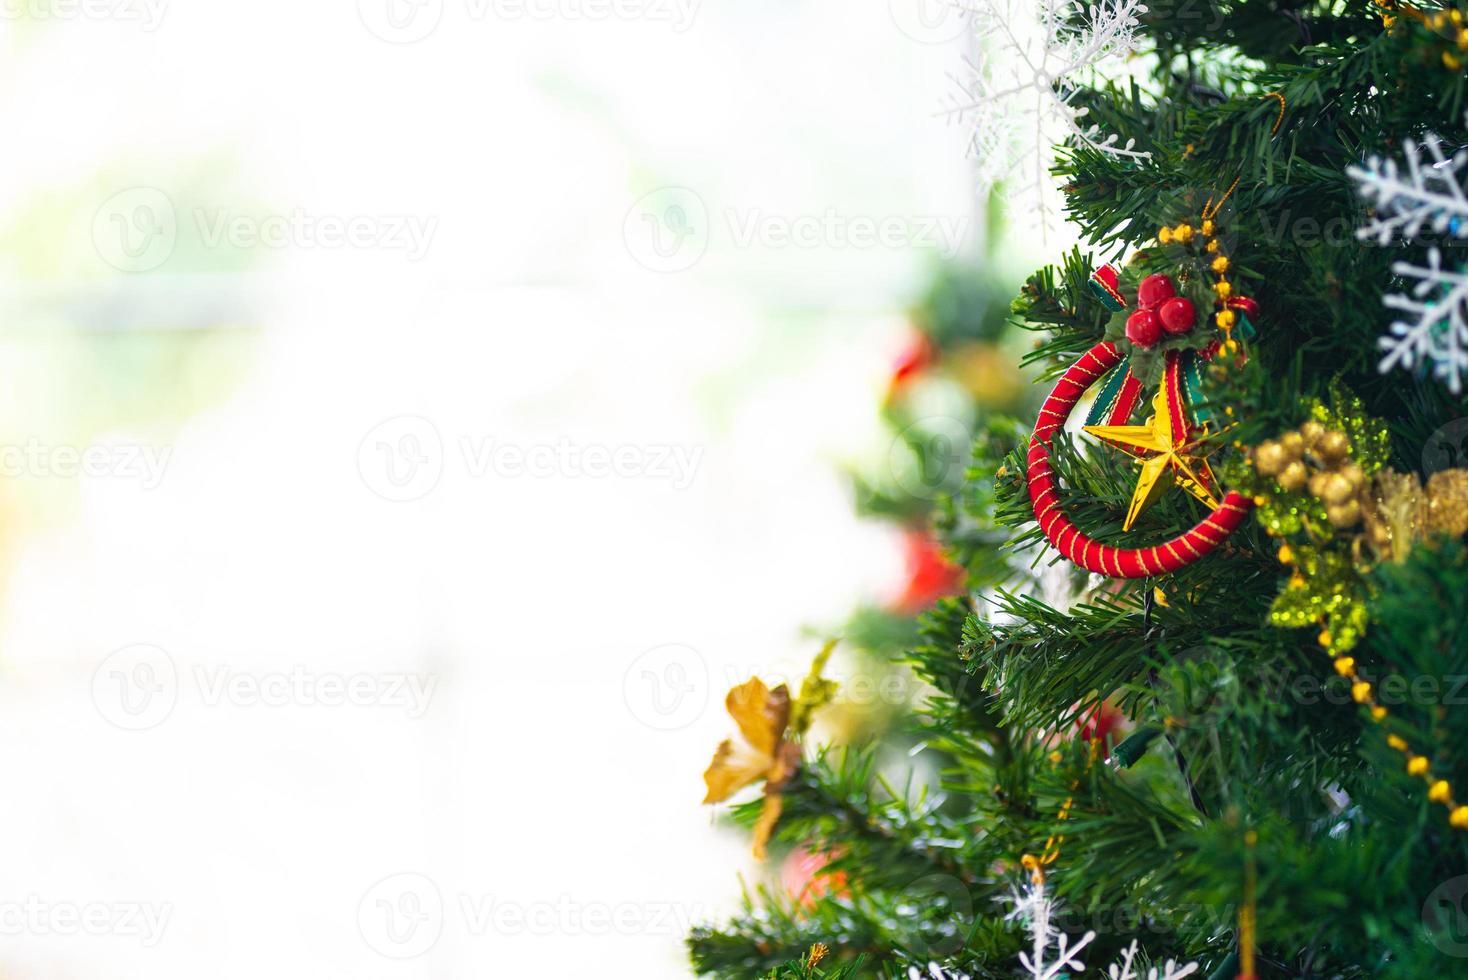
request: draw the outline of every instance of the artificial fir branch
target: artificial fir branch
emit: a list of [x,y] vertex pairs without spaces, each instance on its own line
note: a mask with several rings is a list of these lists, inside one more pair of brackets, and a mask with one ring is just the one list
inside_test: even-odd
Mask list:
[[[972,596],[940,602],[897,660],[923,687],[899,733],[910,757],[875,746],[847,755],[813,755],[777,832],[782,844],[813,842],[832,851],[851,888],[802,907],[762,892],[730,924],[696,931],[689,944],[701,972],[745,980],[800,959],[817,940],[831,944],[830,966],[864,955],[871,976],[1013,978],[1026,937],[994,901],[1019,880],[1019,856],[1064,836],[1048,885],[1081,920],[1072,935],[1095,929],[1095,962],[1107,962],[1140,935],[1142,947],[1203,963],[1203,975],[1231,977],[1245,828],[1257,829],[1259,976],[1443,978],[1462,971],[1450,888],[1468,874],[1468,835],[1446,825],[1390,735],[1429,758],[1433,775],[1468,793],[1468,552],[1457,544],[1370,569],[1374,620],[1353,656],[1379,687],[1399,675],[1405,685],[1380,726],[1354,700],[1310,631],[1271,627],[1268,608],[1290,573],[1276,558],[1278,542],[1251,523],[1209,558],[1155,581],[1120,584],[1073,573],[1064,581],[1078,602],[1054,600],[1054,556],[1037,530],[1024,476],[1029,417],[985,423],[962,487],[939,507],[939,530],[968,573]],[[1370,219],[1346,169],[1429,130],[1462,147],[1468,73],[1443,61],[1448,34],[1400,13],[1388,28],[1376,3],[1151,0],[1132,79],[1081,84],[1069,97],[1112,135],[1152,154],[1142,165],[1077,143],[1059,153],[1057,172],[1069,216],[1092,251],[1067,254],[1023,283],[1010,315],[1035,341],[1023,359],[1044,386],[1102,336],[1109,316],[1085,284],[1096,264],[1116,259],[1161,272],[1170,259],[1153,244],[1160,226],[1198,219],[1205,202],[1239,180],[1220,217],[1235,280],[1263,310],[1244,363],[1205,381],[1210,404],[1234,411],[1229,439],[1250,447],[1302,422],[1301,405],[1343,383],[1391,427],[1391,466],[1405,473],[1436,469],[1433,453],[1464,451],[1459,427],[1468,404],[1431,378],[1376,371],[1395,261],[1423,267],[1427,252],[1362,245],[1354,232]],[[1163,540],[1199,518],[1191,501],[1161,500],[1125,535],[1117,522],[1134,482],[1128,463],[1090,450],[1084,438],[1057,438],[1052,455],[1071,519],[1084,534],[1129,545]],[[1087,771],[1075,724],[1103,702],[1124,713],[1134,732]],[[1133,913],[1127,928],[1093,923],[1121,906]],[[914,893],[913,881],[952,881],[950,891]]]

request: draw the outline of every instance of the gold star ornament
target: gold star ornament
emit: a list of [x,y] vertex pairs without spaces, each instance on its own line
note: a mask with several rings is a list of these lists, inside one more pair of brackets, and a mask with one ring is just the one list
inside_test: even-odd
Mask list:
[[1209,450],[1198,451],[1204,438],[1190,439],[1192,429],[1188,423],[1181,399],[1175,390],[1169,398],[1168,385],[1163,384],[1153,400],[1153,414],[1144,425],[1105,425],[1085,426],[1083,430],[1121,449],[1135,459],[1140,469],[1136,486],[1123,525],[1123,530],[1130,530],[1140,514],[1168,488],[1175,483],[1213,510],[1220,506],[1215,491],[1218,485],[1206,460]]

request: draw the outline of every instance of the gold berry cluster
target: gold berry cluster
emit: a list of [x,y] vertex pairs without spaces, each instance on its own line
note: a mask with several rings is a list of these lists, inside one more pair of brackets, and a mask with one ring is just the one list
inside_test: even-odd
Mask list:
[[1347,434],[1313,419],[1254,448],[1252,459],[1255,470],[1261,475],[1271,477],[1286,491],[1305,491],[1322,503],[1328,522],[1339,531],[1358,528],[1377,557],[1402,561],[1415,543],[1433,535],[1460,536],[1468,532],[1468,470],[1448,469],[1432,474],[1425,484],[1414,474],[1405,474],[1382,468],[1371,478],[1351,457],[1352,442]]
[[1356,526],[1362,520],[1363,500],[1369,485],[1365,472],[1350,458],[1351,444],[1346,432],[1328,428],[1319,421],[1309,420],[1295,430],[1289,431],[1256,447],[1253,458],[1255,468],[1261,475],[1274,477],[1279,486],[1288,491],[1306,489],[1324,504],[1328,520],[1336,528],[1344,529]]

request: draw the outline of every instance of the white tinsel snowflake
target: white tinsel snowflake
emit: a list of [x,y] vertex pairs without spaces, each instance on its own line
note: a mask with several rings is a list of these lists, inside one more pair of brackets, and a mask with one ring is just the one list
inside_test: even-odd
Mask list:
[[[1374,201],[1375,216],[1355,234],[1362,239],[1375,238],[1380,245],[1386,245],[1395,238],[1410,239],[1419,235],[1425,225],[1440,234],[1446,231],[1459,238],[1468,237],[1468,196],[1464,192],[1458,173],[1468,161],[1468,151],[1461,150],[1449,157],[1443,153],[1443,142],[1436,134],[1427,133],[1422,141],[1409,140],[1404,143],[1405,175],[1395,160],[1373,155],[1364,166],[1348,166],[1346,173],[1357,183],[1359,193],[1369,201]],[[1424,163],[1420,152],[1424,148],[1431,158]]]
[[[1030,980],[1054,980],[1068,970],[1084,971],[1084,964],[1075,957],[1095,939],[1095,932],[1089,931],[1075,944],[1053,924],[1053,903],[1041,886],[1030,885],[1014,897],[1015,907],[1007,918],[1019,918],[1027,923],[1032,941],[1032,952],[1019,954],[1021,964]],[[1178,980],[1193,975],[1199,968],[1196,963],[1181,964],[1169,959],[1160,967],[1149,967],[1144,976],[1135,962],[1140,952],[1138,942],[1134,940],[1123,952],[1120,961],[1109,966],[1105,975],[1110,980]]]
[[970,78],[960,81],[960,92],[952,98],[949,115],[972,126],[971,149],[978,161],[981,182],[986,186],[1017,173],[1023,178],[1018,190],[1040,191],[1047,187],[1056,147],[1068,140],[1117,157],[1146,158],[1150,154],[1133,149],[1133,140],[1119,146],[1117,134],[1106,134],[1084,120],[1087,110],[1073,104],[1082,75],[1106,60],[1129,51],[1145,5],[1139,0],[1098,0],[1090,5],[1082,0],[962,0],[986,49],[972,62]]
[[1390,328],[1391,336],[1380,337],[1379,344],[1386,353],[1378,366],[1383,373],[1399,365],[1408,368],[1419,362],[1431,364],[1433,373],[1445,382],[1454,394],[1462,392],[1464,375],[1468,372],[1468,320],[1464,317],[1468,303],[1468,272],[1443,267],[1439,251],[1435,247],[1429,251],[1427,268],[1400,261],[1393,264],[1394,275],[1417,280],[1409,295],[1391,294],[1384,298],[1385,305],[1412,315],[1414,319],[1394,322]]
[[[1436,233],[1468,239],[1468,195],[1464,191],[1460,173],[1468,162],[1468,150],[1446,156],[1441,138],[1429,132],[1421,142],[1410,140],[1404,144],[1405,174],[1395,161],[1372,156],[1365,165],[1346,169],[1363,197],[1374,202],[1375,214],[1356,234],[1385,246],[1395,238],[1409,241],[1419,237],[1426,226]],[[1444,268],[1437,248],[1430,249],[1427,268],[1400,261],[1393,265],[1393,274],[1417,281],[1408,294],[1388,294],[1383,300],[1387,307],[1412,314],[1414,319],[1394,322],[1378,344],[1385,353],[1378,366],[1381,372],[1422,362],[1457,395],[1463,390],[1463,377],[1468,371],[1468,324],[1465,320],[1465,308],[1468,304],[1468,276],[1459,268]],[[1430,158],[1424,161],[1420,153],[1424,148]]]

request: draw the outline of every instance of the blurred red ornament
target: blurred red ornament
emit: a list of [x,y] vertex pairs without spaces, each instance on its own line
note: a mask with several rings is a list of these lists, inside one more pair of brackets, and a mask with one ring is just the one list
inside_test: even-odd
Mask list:
[[1162,327],[1157,314],[1150,309],[1138,309],[1127,318],[1125,331],[1127,340],[1138,347],[1147,348],[1157,343],[1162,334]]
[[910,335],[905,345],[898,355],[889,378],[886,399],[889,401],[896,397],[909,383],[927,371],[936,362],[937,352],[927,334],[915,330]]
[[960,594],[963,590],[964,570],[948,561],[937,542],[927,530],[911,529],[904,534],[906,584],[895,606],[903,613],[915,613],[925,610],[940,598]]
[[781,883],[788,895],[800,906],[812,907],[823,897],[830,895],[838,899],[850,898],[847,873],[839,870],[824,874],[822,870],[840,855],[835,851],[813,851],[802,845],[792,850],[783,863],[781,870]]
[[1086,741],[1099,738],[1104,743],[1107,738],[1118,730],[1127,719],[1123,713],[1108,703],[1102,702],[1086,715],[1076,720],[1080,738]]
[[1196,311],[1193,303],[1185,297],[1173,297],[1163,302],[1156,312],[1164,330],[1173,335],[1185,334],[1192,330],[1196,322]]
[[1142,279],[1139,285],[1137,303],[1138,307],[1152,309],[1175,295],[1175,289],[1172,279],[1164,274],[1151,274]]

